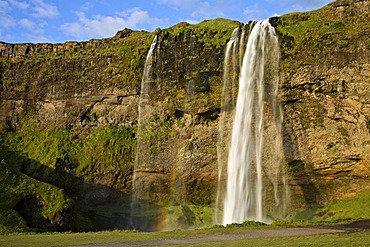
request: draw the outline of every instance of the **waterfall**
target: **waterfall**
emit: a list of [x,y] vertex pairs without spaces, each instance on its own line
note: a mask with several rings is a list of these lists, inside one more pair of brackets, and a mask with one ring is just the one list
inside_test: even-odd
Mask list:
[[150,197],[150,192],[147,181],[144,179],[147,172],[151,171],[153,165],[148,154],[149,146],[148,142],[145,141],[145,131],[147,123],[152,114],[153,108],[152,110],[150,95],[155,85],[155,65],[158,59],[159,53],[159,37],[155,36],[147,54],[142,79],[140,96],[138,110],[138,119],[137,142],[136,153],[133,177],[131,211],[131,227],[145,231],[155,230],[156,222],[153,222],[156,217],[148,215],[142,212],[149,212],[153,211],[152,206],[149,202],[145,201]]
[[[240,70],[238,94],[232,127],[231,139],[227,161],[227,182],[223,208],[223,225],[234,223],[241,223],[247,220],[253,220],[263,222],[268,222],[266,207],[271,215],[277,216],[275,211],[285,212],[287,197],[287,187],[285,181],[285,173],[283,167],[283,156],[281,127],[282,123],[282,110],[278,99],[279,87],[278,67],[279,63],[279,49],[277,36],[274,29],[266,19],[254,24],[250,32]],[[225,66],[224,87],[230,87],[230,83],[238,72],[236,68],[230,71],[230,61],[235,66],[241,63],[236,62],[237,52],[230,53],[232,48],[240,47],[244,44],[243,32],[238,42],[236,30],[226,49]],[[222,179],[222,159],[219,155],[219,184]],[[220,128],[224,128],[225,123],[221,119]],[[231,53],[236,58],[230,59]],[[218,197],[221,193],[219,185]],[[223,94],[223,103],[225,99]]]
[[[224,169],[227,164],[228,151],[228,145],[230,142],[231,124],[234,107],[235,107],[236,93],[239,70],[241,63],[240,47],[243,42],[244,35],[240,36],[241,29],[238,27],[233,32],[231,38],[227,44],[225,54],[223,69],[223,83],[221,99],[221,108],[219,128],[219,134],[217,147],[218,169],[218,184],[215,209],[214,220],[216,224],[220,224],[220,215],[219,215],[223,198],[225,194],[225,190],[226,184],[224,183],[225,179],[225,174]],[[243,28],[243,33],[245,33]]]
[[139,198],[143,197],[142,193],[148,193],[138,183],[138,178],[137,176],[140,171],[144,171],[150,169],[151,163],[148,159],[147,154],[148,150],[147,143],[143,139],[143,131],[145,127],[146,123],[152,112],[150,104],[150,93],[154,86],[155,79],[153,75],[154,71],[154,66],[157,58],[157,54],[156,50],[159,46],[158,36],[155,36],[153,41],[147,54],[142,78],[140,96],[138,110],[138,124],[137,143],[137,147],[134,170],[133,185],[133,193],[134,197]]

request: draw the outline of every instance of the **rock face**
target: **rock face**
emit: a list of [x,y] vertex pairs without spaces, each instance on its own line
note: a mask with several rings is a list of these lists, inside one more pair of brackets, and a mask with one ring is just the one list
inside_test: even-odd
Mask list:
[[[13,129],[19,129],[20,118],[32,111],[36,111],[40,124],[56,128],[69,128],[86,125],[86,121],[91,121],[95,124],[120,124],[124,121],[131,122],[137,120],[137,103],[134,99],[138,97],[141,76],[129,76],[134,73],[142,74],[141,64],[144,56],[144,49],[140,55],[139,52],[143,47],[132,48],[129,40],[124,41],[119,38],[114,38],[110,40],[94,40],[82,43],[70,42],[63,44],[0,44],[1,70],[1,109],[0,118],[2,122],[6,122]],[[119,46],[124,46],[127,50],[138,53],[133,56],[125,54],[121,55],[122,51],[117,51]],[[121,82],[124,76],[126,85],[113,85]],[[144,33],[142,42],[145,43],[146,33]],[[127,64],[126,59],[131,59],[131,64]],[[97,53],[98,50],[106,52]],[[133,69],[129,73],[128,68]]]
[[[200,223],[205,215],[205,209],[198,215],[196,210],[188,205],[202,206],[214,204],[217,184],[217,148],[224,53],[226,44],[234,28],[243,25],[238,22],[219,19],[192,25],[181,23],[171,28],[150,33],[122,30],[113,38],[80,43],[71,41],[64,44],[0,44],[0,121],[3,129],[21,136],[16,140],[18,150],[32,156],[36,151],[30,149],[32,141],[26,143],[30,126],[41,133],[53,130],[65,133],[73,149],[57,148],[65,153],[54,160],[39,162],[66,176],[74,183],[47,181],[44,170],[36,170],[29,165],[24,171],[34,178],[63,187],[82,209],[92,201],[106,207],[116,225],[109,225],[107,212],[100,214],[92,208],[88,209],[95,221],[104,221],[104,225],[81,229],[130,228],[130,197],[134,178],[137,187],[143,189],[138,198],[150,204],[151,213],[164,216],[157,205],[181,206],[182,214],[176,219],[176,208],[167,213],[167,217],[186,225]],[[351,194],[361,189],[369,189],[370,152],[370,50],[369,1],[337,1],[319,10],[307,13],[285,15],[271,20],[279,35],[281,50],[281,94],[284,113],[284,147],[286,162],[290,173],[291,209],[319,205]],[[136,164],[130,159],[128,168],[118,165],[109,167],[116,156],[125,161],[129,154],[118,151],[108,152],[119,140],[113,129],[123,127],[133,130],[137,143],[124,147],[136,156]],[[158,39],[151,77],[144,92],[141,83],[146,56],[155,34]],[[116,204],[107,206],[105,198],[114,198]],[[144,122],[139,119],[143,111],[147,114]],[[8,134],[7,141],[12,144],[14,136]],[[147,224],[162,224],[149,218]],[[77,191],[82,191],[83,195],[77,196]],[[100,152],[104,157],[96,157]],[[15,168],[20,166],[14,161]]]
[[367,0],[336,0],[334,3],[334,7],[336,7],[338,11],[343,12],[341,13],[350,11],[352,15],[353,14],[356,15],[361,14],[368,13],[370,9],[370,2]]
[[[325,34],[320,26],[309,35],[303,26],[320,17],[320,11],[313,15],[304,15],[300,17],[304,19],[300,24],[302,33],[293,37],[281,36],[284,44],[282,55],[285,66],[282,89],[285,118],[285,149],[288,165],[292,172],[292,198],[304,197],[304,203],[309,204],[326,203],[333,199],[338,199],[362,189],[368,189],[369,171],[369,133],[370,96],[369,91],[370,62],[369,57],[370,53],[369,38],[370,30],[365,20],[369,14],[368,1],[348,1],[344,4],[338,1],[320,10],[326,13],[331,13],[336,23]],[[291,42],[297,45],[304,40],[305,44],[292,57],[288,58]],[[352,33],[347,33],[342,30],[351,24],[357,29]],[[292,200],[292,205],[297,204],[300,200]],[[291,19],[294,23],[296,17],[292,14]],[[333,27],[340,24],[341,28]],[[317,39],[321,41],[316,45]]]

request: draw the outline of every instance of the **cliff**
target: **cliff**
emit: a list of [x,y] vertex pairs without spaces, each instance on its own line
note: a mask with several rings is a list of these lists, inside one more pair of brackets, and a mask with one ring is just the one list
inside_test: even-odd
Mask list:
[[338,5],[338,1],[333,5],[329,5],[317,11],[304,14],[290,14],[278,20],[277,29],[282,33],[283,83],[282,93],[285,117],[286,144],[286,155],[290,161],[290,165],[296,186],[301,187],[306,203],[324,203],[347,196],[362,189],[368,189],[369,158],[368,152],[369,148],[369,68],[369,26],[366,21],[369,16],[369,1],[347,1],[346,6]]
[[[242,27],[243,23],[222,19],[216,19],[193,25],[182,23],[164,30],[157,29],[154,33],[122,30],[113,38],[83,42],[68,42],[64,44],[0,44],[0,114],[2,146],[0,156],[7,172],[21,175],[19,191],[6,196],[13,202],[1,207],[1,212],[22,212],[20,200],[41,197],[48,202],[49,191],[24,190],[29,177],[51,188],[62,188],[64,192],[58,192],[58,205],[64,205],[46,215],[41,207],[35,207],[35,213],[30,213],[23,228],[31,227],[35,218],[40,220],[40,214],[59,229],[91,230],[133,227],[131,197],[134,179],[137,188],[145,188],[137,192],[143,209],[135,213],[134,224],[141,225],[143,230],[157,230],[164,206],[172,227],[201,226],[211,217],[217,186],[217,147],[221,105],[223,63],[226,44],[235,28]],[[269,20],[278,31],[281,53],[281,96],[284,115],[284,153],[289,173],[290,197],[290,211],[307,207],[316,207],[369,188],[370,152],[370,50],[369,1],[337,1],[319,10],[305,13],[293,13]],[[146,56],[155,35],[157,40],[152,71],[145,87],[141,86]],[[6,228],[12,230],[7,221],[0,221]],[[133,178],[135,160],[139,165]],[[65,196],[73,199],[74,204],[63,202],[68,201]],[[41,228],[46,224],[41,222],[35,225]]]

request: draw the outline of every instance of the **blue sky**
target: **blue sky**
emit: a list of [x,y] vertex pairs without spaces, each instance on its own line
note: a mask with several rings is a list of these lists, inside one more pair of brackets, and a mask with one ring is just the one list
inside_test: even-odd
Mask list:
[[149,1],[127,0],[91,0],[87,1],[77,0],[0,0],[0,41],[11,43],[22,43],[27,42],[38,43],[43,42],[56,43],[74,40],[79,41],[88,40],[94,38],[102,38],[114,36],[117,31],[127,27],[136,30],[145,30],[152,31],[159,27],[164,28],[169,27],[183,21],[191,23],[196,23],[206,19],[221,17],[246,22],[250,20],[258,20],[285,13],[307,11],[319,8],[333,1],[331,0],[262,0],[258,1],[244,0],[156,0]]

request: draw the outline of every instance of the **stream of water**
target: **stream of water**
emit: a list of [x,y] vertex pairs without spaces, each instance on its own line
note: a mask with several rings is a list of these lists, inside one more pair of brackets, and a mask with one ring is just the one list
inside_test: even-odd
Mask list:
[[[269,223],[271,215],[267,215],[266,202],[272,196],[275,205],[283,211],[286,206],[286,194],[285,174],[282,168],[283,158],[281,125],[283,120],[281,108],[278,98],[279,80],[278,70],[279,62],[279,50],[278,39],[274,29],[268,21],[264,20],[254,23],[249,35],[240,70],[238,95],[233,119],[230,146],[228,151],[226,192],[224,199],[222,224],[241,223],[248,220],[252,220]],[[237,38],[233,37],[230,41],[225,56],[225,64],[230,62],[230,54],[236,54],[229,48],[235,46]],[[225,80],[230,80],[230,76],[223,76]],[[269,213],[273,210],[269,204]],[[268,192],[273,195],[269,198]],[[219,175],[220,181],[223,175]],[[229,64],[223,67],[230,67]]]

